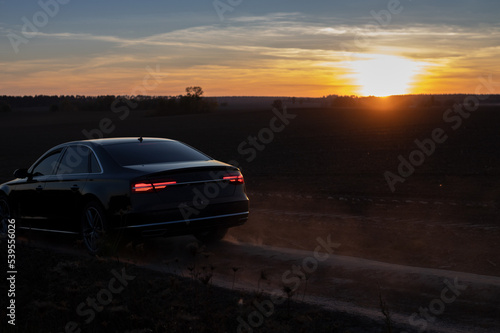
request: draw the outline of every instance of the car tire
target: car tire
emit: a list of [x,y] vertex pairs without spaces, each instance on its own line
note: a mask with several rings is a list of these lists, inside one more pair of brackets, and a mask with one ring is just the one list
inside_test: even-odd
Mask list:
[[9,205],[7,197],[5,195],[1,195],[0,198],[0,238],[6,238],[8,234],[8,224],[9,224],[8,220],[10,219],[11,215],[10,205]]
[[228,230],[227,228],[218,228],[220,229],[216,229],[204,232],[197,233],[194,235],[197,239],[203,243],[208,244],[215,243],[223,239],[226,234]]
[[92,255],[102,254],[107,242],[107,227],[106,218],[102,207],[98,202],[92,201],[87,203],[81,213],[81,233],[86,250]]

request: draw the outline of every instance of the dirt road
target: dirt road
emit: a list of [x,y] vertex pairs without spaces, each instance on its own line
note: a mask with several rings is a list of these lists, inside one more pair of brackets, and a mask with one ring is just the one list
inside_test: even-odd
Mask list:
[[[499,232],[495,225],[472,226],[457,219],[457,223],[449,223],[451,215],[440,221],[433,219],[422,229],[417,218],[405,219],[391,212],[391,217],[371,212],[362,216],[344,212],[337,206],[329,210],[283,209],[277,204],[270,210],[260,200],[256,200],[249,223],[241,228],[232,228],[222,243],[205,247],[189,236],[163,239],[151,239],[124,247],[119,254],[120,260],[126,260],[152,269],[195,278],[213,273],[213,283],[229,289],[267,293],[269,299],[259,311],[263,318],[272,314],[272,305],[282,296],[317,304],[330,309],[383,320],[382,308],[389,310],[391,321],[409,332],[427,331],[446,332],[494,332],[500,330],[500,279],[493,269],[487,274],[475,274],[475,270],[493,268],[496,252],[495,247],[484,265],[466,265],[468,259],[459,260],[462,252],[451,246],[448,257],[434,251],[443,247],[444,239],[439,243],[439,235],[454,234],[457,238],[446,242],[463,241],[461,237],[467,237],[472,248],[488,241],[488,234],[496,240]],[[426,246],[420,249],[421,253],[409,253],[401,245],[418,238]],[[38,236],[35,241],[40,246],[53,247],[60,239],[52,237],[48,240]],[[55,246],[63,251],[74,250],[73,244],[68,240]],[[468,250],[474,258],[481,250]],[[247,324],[256,313],[248,313]],[[76,253],[86,255],[79,246]],[[478,241],[474,240],[473,233],[478,233]],[[380,260],[365,259],[361,257],[374,257]],[[371,239],[371,245],[362,239]],[[412,209],[411,204],[403,210]],[[418,226],[409,230],[411,225]]]

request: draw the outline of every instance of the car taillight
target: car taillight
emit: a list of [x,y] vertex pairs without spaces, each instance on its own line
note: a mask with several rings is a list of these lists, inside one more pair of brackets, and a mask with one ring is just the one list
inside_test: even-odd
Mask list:
[[132,187],[132,191],[135,192],[153,192],[159,190],[165,189],[167,186],[176,184],[176,181],[169,181],[165,182],[145,182],[135,183]]
[[166,188],[167,186],[176,184],[176,181],[170,181],[166,182],[163,182],[153,183],[153,185],[156,190],[160,190]]
[[232,174],[227,174],[223,176],[223,179],[232,183],[238,184],[242,184],[244,183],[244,179],[242,175],[239,173],[230,173]]

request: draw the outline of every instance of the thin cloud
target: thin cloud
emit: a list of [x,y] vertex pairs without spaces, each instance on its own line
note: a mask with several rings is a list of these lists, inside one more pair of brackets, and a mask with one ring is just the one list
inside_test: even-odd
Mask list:
[[[313,23],[308,16],[298,13],[278,13],[261,16],[244,16],[231,18],[224,24],[217,23],[152,34],[134,38],[105,34],[61,32],[39,32],[29,36],[40,40],[39,45],[49,41],[56,49],[67,47],[69,41],[88,43],[89,54],[73,54],[69,57],[58,57],[56,52],[52,58],[41,61],[34,45],[34,51],[23,55],[27,60],[2,61],[1,65],[7,75],[4,80],[20,89],[28,80],[15,81],[22,77],[32,81],[49,73],[59,79],[50,81],[55,90],[56,85],[72,75],[78,74],[78,78],[72,78],[70,86],[77,90],[79,82],[84,87],[92,88],[93,80],[106,88],[106,82],[117,84],[121,80],[140,80],[147,64],[160,64],[171,74],[169,78],[177,85],[202,76],[207,85],[216,85],[219,92],[224,87],[242,85],[242,89],[250,89],[251,85],[241,83],[244,78],[258,86],[265,80],[269,80],[269,85],[282,85],[287,82],[296,82],[297,86],[304,85],[317,87],[312,78],[328,87],[349,86],[349,82],[343,80],[349,53],[391,54],[437,65],[429,70],[433,73],[443,75],[443,82],[449,83],[449,77],[455,77],[458,83],[464,77],[472,77],[475,71],[495,71],[487,66],[497,68],[499,48],[500,27],[486,25],[473,27],[439,24],[390,25],[385,27],[366,24],[348,25],[344,20],[323,18]],[[10,28],[0,25],[0,34],[6,35]],[[431,75],[433,82],[439,83],[439,75]],[[311,77],[311,82],[305,82],[303,77]],[[359,36],[365,39],[359,44]]]

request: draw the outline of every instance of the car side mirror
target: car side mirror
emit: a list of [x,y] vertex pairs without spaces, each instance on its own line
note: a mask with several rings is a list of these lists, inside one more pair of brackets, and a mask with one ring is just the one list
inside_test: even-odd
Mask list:
[[14,172],[14,176],[17,178],[25,178],[29,177],[28,169],[16,169]]

